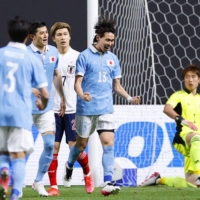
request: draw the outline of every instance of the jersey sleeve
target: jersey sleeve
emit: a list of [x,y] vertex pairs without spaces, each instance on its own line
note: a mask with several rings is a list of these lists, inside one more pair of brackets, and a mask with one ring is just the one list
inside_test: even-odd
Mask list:
[[166,104],[170,104],[174,109],[176,106],[180,101],[179,95],[176,91],[175,93],[173,93],[167,101]]
[[35,58],[34,60],[33,58],[32,67],[33,65],[32,81],[37,88],[41,88],[47,86],[48,86],[47,78],[45,73],[43,65],[40,61]]
[[80,54],[78,57],[77,61],[76,62],[76,76],[79,75],[84,76],[86,69],[86,60],[83,54]]
[[115,62],[115,66],[113,72],[113,79],[121,78],[121,70],[119,61],[116,57]]

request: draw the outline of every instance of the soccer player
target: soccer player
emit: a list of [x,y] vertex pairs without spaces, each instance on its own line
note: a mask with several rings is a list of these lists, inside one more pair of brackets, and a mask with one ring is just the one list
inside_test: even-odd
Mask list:
[[[112,90],[114,91],[122,97],[126,99],[133,104],[140,104],[140,96],[131,97],[120,84],[121,72],[118,57],[109,51],[112,46],[113,46],[115,38],[115,24],[113,20],[107,20],[103,18],[99,18],[99,19],[95,26],[95,36],[93,41],[94,43],[80,54],[77,60],[76,68],[75,91],[78,93],[76,119],[76,132],[77,130],[76,144],[71,148],[67,164],[67,175],[69,176],[74,163],[77,159],[79,155],[86,147],[89,137],[94,131],[96,129],[99,135],[102,145],[103,150],[102,163],[104,171],[104,185],[101,193],[104,195],[116,194],[120,191],[120,187],[111,184],[114,166],[114,135],[115,123],[114,123]],[[94,185],[92,180],[89,189],[91,193],[94,189]]]
[[[51,186],[48,191],[49,196],[59,196],[58,186],[57,185],[56,174],[58,165],[58,161],[57,159],[63,134],[65,132],[66,139],[66,143],[68,143],[70,150],[74,146],[76,139],[76,129],[75,122],[76,102],[77,96],[74,89],[75,75],[75,66],[76,62],[79,52],[74,50],[70,47],[71,33],[71,27],[67,23],[61,22],[56,22],[51,28],[50,33],[53,39],[56,44],[59,54],[59,60],[58,69],[59,69],[63,79],[63,84],[64,92],[66,100],[66,108],[64,117],[59,116],[59,112],[60,98],[54,87],[53,86],[54,100],[54,107],[56,126],[56,131],[54,149],[53,159],[48,171]],[[78,158],[78,163],[82,166],[85,177],[90,171],[88,163],[88,158],[87,154],[83,151]],[[66,174],[63,178],[63,183],[65,187],[70,187],[71,177],[66,177]]]
[[25,176],[25,156],[29,154],[33,151],[33,138],[31,130],[32,124],[32,106],[31,95],[32,83],[38,86],[40,93],[40,98],[34,103],[39,110],[41,110],[45,108],[47,104],[49,96],[47,88],[47,83],[46,76],[43,70],[43,66],[39,60],[28,51],[25,44],[28,38],[29,30],[29,26],[28,22],[20,17],[16,17],[8,22],[8,30],[10,41],[7,46],[0,49],[0,83],[1,87],[0,94],[0,200],[5,199],[8,192],[9,184],[9,169],[10,161],[12,164],[12,188],[10,200],[17,200],[22,189]]
[[[56,48],[48,44],[48,31],[45,22],[36,21],[32,21],[28,24],[30,24],[30,38],[32,39],[32,43],[28,47],[29,51],[37,57],[39,58],[41,63],[43,63],[43,70],[46,74],[48,82],[48,90],[50,94],[50,99],[46,108],[42,111],[39,111],[34,105],[32,110],[33,118],[33,122],[37,127],[43,139],[44,144],[44,148],[39,160],[39,165],[36,178],[33,184],[33,188],[42,196],[49,196],[43,185],[42,180],[50,165],[53,158],[54,143],[55,137],[55,121],[53,107],[54,102],[52,91],[52,86],[53,82],[61,100],[60,105],[59,116],[63,116],[65,112],[66,103],[63,91],[62,82],[61,76],[59,70],[57,69],[58,65],[58,52]],[[32,102],[33,102],[40,97],[40,93],[37,88],[33,84],[32,94],[33,92],[32,98]]]
[[164,113],[168,115],[171,118],[175,120],[176,124],[176,133],[173,141],[173,145],[176,150],[180,153],[184,155],[184,163],[185,179],[178,177],[165,177],[161,178],[159,173],[157,171],[141,184],[141,186],[146,186],[158,184],[171,186],[176,187],[192,187],[200,186],[200,133],[199,135],[200,127],[200,96],[197,92],[197,89],[200,82],[200,69],[196,64],[191,64],[186,66],[182,72],[182,77],[184,81],[185,88],[172,94],[168,100],[164,108]]

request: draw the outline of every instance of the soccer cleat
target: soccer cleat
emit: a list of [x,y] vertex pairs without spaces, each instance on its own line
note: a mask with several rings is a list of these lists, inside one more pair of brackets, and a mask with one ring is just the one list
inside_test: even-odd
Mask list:
[[105,182],[105,183],[102,190],[101,189],[101,194],[105,196],[109,196],[110,194],[115,195],[119,193],[120,191],[121,190],[119,186],[115,186],[111,183],[109,182]]
[[46,197],[49,196],[47,192],[44,187],[43,183],[40,181],[38,182],[34,182],[32,186],[32,189],[38,192],[39,195],[42,196]]
[[67,164],[67,162],[65,167],[66,171],[65,176],[64,174],[62,181],[63,179],[63,185],[66,187],[70,187],[71,186],[71,182],[73,170],[73,168],[69,168]]
[[51,196],[59,196],[60,194],[58,189],[50,187],[48,190],[48,195]]
[[91,172],[89,175],[85,176],[84,177],[85,185],[85,189],[88,194],[91,194],[94,190],[94,184]]
[[2,169],[0,179],[0,200],[2,200],[6,199],[6,197],[8,193],[9,185],[9,181],[10,177],[9,174],[9,170],[7,169]]
[[199,187],[200,187],[200,178],[199,176],[196,180],[196,186]]
[[157,179],[161,178],[160,174],[158,172],[154,172],[150,177],[140,184],[140,187],[148,186],[152,186],[156,185],[156,183]]
[[18,196],[20,198],[24,197],[23,196],[23,189]]

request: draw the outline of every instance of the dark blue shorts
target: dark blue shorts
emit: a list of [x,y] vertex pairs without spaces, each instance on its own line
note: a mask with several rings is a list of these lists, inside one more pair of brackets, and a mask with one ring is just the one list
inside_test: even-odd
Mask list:
[[64,131],[65,133],[66,139],[66,143],[68,143],[70,141],[76,141],[76,131],[75,118],[75,114],[66,114],[62,117],[58,116],[58,115],[56,112],[55,115],[56,129],[55,142],[61,142],[63,135]]

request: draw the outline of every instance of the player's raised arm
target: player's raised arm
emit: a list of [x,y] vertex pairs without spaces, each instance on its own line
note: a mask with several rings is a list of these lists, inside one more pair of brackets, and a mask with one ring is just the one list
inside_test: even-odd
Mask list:
[[139,104],[140,102],[140,96],[131,97],[125,90],[120,83],[120,79],[118,77],[117,79],[113,79],[113,86],[114,92],[118,94],[120,96],[126,99],[132,104]]

